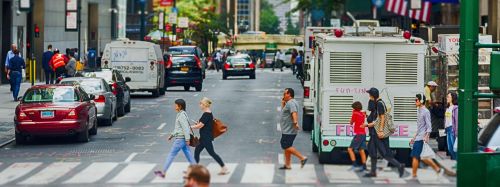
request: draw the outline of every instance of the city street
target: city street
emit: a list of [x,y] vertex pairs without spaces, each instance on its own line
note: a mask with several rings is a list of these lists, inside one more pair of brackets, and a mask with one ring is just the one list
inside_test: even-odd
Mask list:
[[[293,160],[293,169],[286,172],[278,169],[283,163],[280,145],[279,119],[280,101],[283,89],[289,87],[296,90],[296,98],[301,104],[302,96],[302,88],[299,81],[294,78],[290,70],[283,72],[258,69],[256,80],[251,80],[246,77],[222,80],[222,74],[214,71],[207,71],[207,77],[204,81],[202,92],[195,92],[193,87],[188,93],[180,87],[169,88],[164,96],[154,99],[148,94],[139,94],[133,95],[131,112],[120,118],[111,126],[102,126],[98,128],[98,134],[91,137],[90,143],[76,143],[70,138],[37,138],[27,145],[17,145],[13,142],[0,148],[0,186],[150,186],[182,186],[183,174],[188,164],[183,154],[179,154],[164,179],[156,178],[152,171],[161,169],[173,142],[167,142],[167,135],[173,130],[175,115],[173,105],[174,99],[181,98],[187,100],[187,111],[191,119],[198,120],[201,114],[198,103],[203,96],[213,100],[213,112],[215,117],[225,122],[229,128],[228,132],[214,141],[216,151],[222,158],[230,170],[228,175],[218,176],[219,166],[204,150],[201,157],[201,163],[210,169],[212,186],[246,186],[250,187],[259,186],[365,186],[369,184],[373,186],[455,186],[456,178],[447,176],[436,181],[436,175],[431,168],[419,169],[419,180],[406,180],[398,178],[396,169],[386,168],[378,173],[378,177],[371,179],[362,177],[362,173],[347,170],[351,165],[322,165],[318,163],[317,155],[311,151],[310,132],[300,132],[295,142],[295,147],[309,158],[307,165],[301,170],[298,160]],[[405,176],[409,176],[411,168],[407,167]]]

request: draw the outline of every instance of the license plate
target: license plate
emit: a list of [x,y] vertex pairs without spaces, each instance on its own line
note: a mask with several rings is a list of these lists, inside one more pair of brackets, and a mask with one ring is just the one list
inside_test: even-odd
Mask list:
[[186,72],[188,72],[189,68],[187,67],[181,67],[181,71]]
[[54,116],[54,111],[41,111],[41,118],[53,118]]
[[242,65],[238,65],[234,67],[238,69],[242,69],[246,66]]

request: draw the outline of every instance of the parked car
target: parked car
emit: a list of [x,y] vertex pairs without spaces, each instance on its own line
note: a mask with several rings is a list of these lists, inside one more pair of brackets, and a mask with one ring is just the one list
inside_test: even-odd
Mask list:
[[114,120],[116,120],[118,115],[117,112],[117,97],[113,93],[111,88],[107,82],[102,78],[75,77],[70,78],[66,78],[61,81],[60,84],[67,85],[79,85],[86,93],[91,94],[95,96],[94,100],[97,110],[97,117],[100,124],[108,125],[112,125]]
[[229,56],[227,59],[224,65],[223,72],[223,80],[227,79],[227,77],[232,76],[249,76],[251,80],[252,79],[255,79],[255,70],[256,68],[249,55],[243,54],[239,54],[241,55]]
[[132,80],[128,77],[124,79],[120,72],[116,70],[112,69],[103,69],[99,71],[83,72],[83,76],[88,77],[96,77],[103,78],[111,86],[112,92],[117,98],[117,113],[119,117],[123,116],[131,110],[131,106],[130,87],[126,84]]
[[168,58],[166,68],[165,88],[176,86],[183,86],[185,91],[189,90],[191,86],[195,88],[196,91],[201,91],[203,83],[202,65],[200,59],[194,55],[170,55]]
[[201,60],[201,64],[203,79],[205,78],[205,70],[208,64],[207,58],[205,56],[203,52],[200,47],[194,46],[174,46],[169,48],[167,52],[168,55],[194,55]]
[[97,134],[97,109],[95,105],[92,101],[94,97],[93,95],[88,95],[82,88],[77,86],[57,85],[41,85],[29,88],[25,93],[23,97],[19,98],[20,102],[15,110],[14,122],[15,124],[15,139],[17,144],[23,144],[27,142],[27,137],[34,136],[71,136],[76,135],[77,140],[81,142],[89,142],[89,135],[93,135]]
[[478,140],[478,144],[481,152],[490,153],[496,153],[500,152],[500,127],[499,129],[500,123],[500,107],[495,108],[495,113],[483,130],[480,132]]

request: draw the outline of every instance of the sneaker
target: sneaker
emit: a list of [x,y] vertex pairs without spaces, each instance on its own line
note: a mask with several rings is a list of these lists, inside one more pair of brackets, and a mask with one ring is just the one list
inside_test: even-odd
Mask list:
[[368,172],[370,173],[366,173],[366,174],[362,176],[368,178],[372,178],[377,177],[376,173]]
[[283,166],[278,169],[283,170],[291,170],[291,168],[284,165],[285,166]]
[[359,167],[355,165],[353,165],[347,170],[350,171],[358,171],[359,169]]
[[301,168],[303,168],[307,162],[308,158],[307,157],[302,160],[301,161]]
[[441,169],[437,172],[437,178],[440,179],[444,176],[444,174],[445,170],[443,168],[439,168]]
[[404,170],[405,166],[404,164],[400,164],[399,168],[398,166],[399,177],[402,178],[404,174]]
[[356,171],[358,172],[362,172],[367,171],[367,167],[366,164],[364,164],[359,167],[358,168]]
[[228,168],[226,167],[222,167],[220,173],[219,171],[218,175],[225,175],[229,173]]
[[158,177],[165,178],[165,174],[161,171],[154,171],[154,174]]

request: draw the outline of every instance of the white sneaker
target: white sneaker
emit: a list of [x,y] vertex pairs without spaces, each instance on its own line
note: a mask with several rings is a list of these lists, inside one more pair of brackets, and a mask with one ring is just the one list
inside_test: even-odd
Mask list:
[[445,171],[443,168],[439,168],[441,169],[437,172],[437,176],[436,176],[438,180],[442,179],[444,175]]

